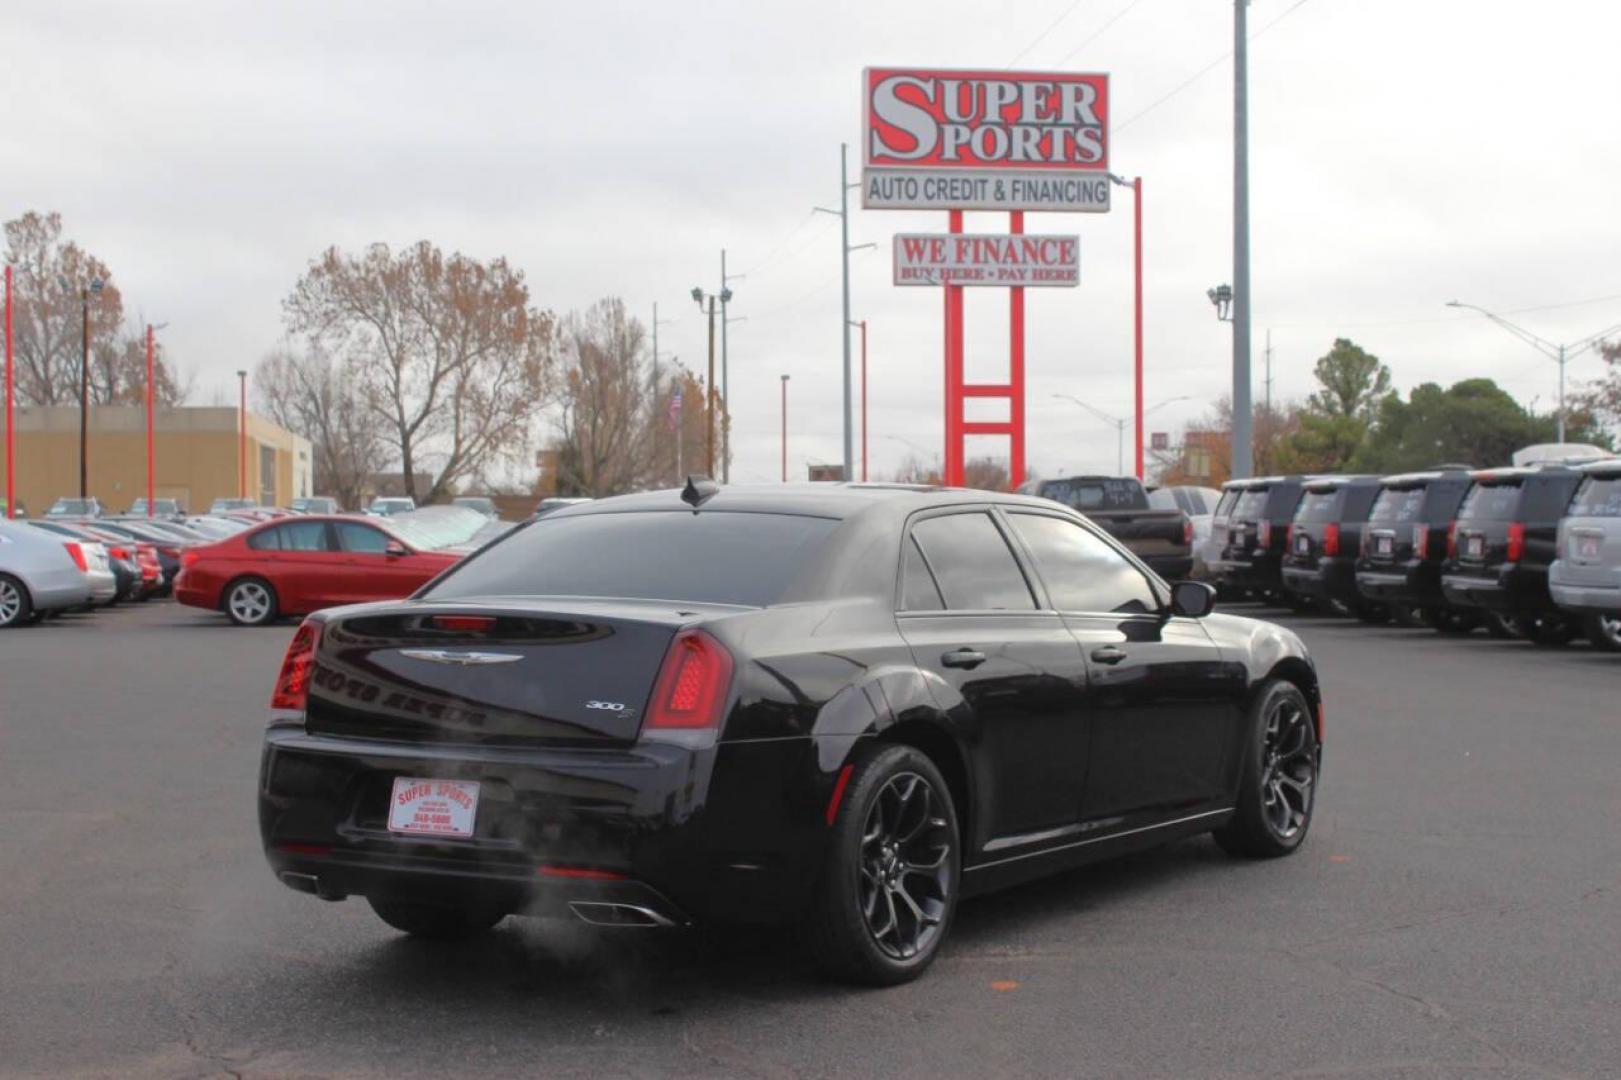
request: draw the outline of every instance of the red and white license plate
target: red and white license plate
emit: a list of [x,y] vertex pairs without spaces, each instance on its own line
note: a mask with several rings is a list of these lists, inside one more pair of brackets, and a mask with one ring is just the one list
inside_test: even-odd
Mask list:
[[473,837],[479,796],[478,782],[399,777],[394,780],[390,801],[388,828],[393,833],[454,838],[469,838]]
[[1576,539],[1576,553],[1579,558],[1595,558],[1599,555],[1601,543],[1600,536],[1589,534],[1577,534]]
[[1476,535],[1467,537],[1465,548],[1465,553],[1467,557],[1474,558],[1480,558],[1484,556],[1485,540],[1483,536]]
[[1393,537],[1387,536],[1376,536],[1375,547],[1376,553],[1380,555],[1389,555],[1393,554]]
[[1306,555],[1310,553],[1311,545],[1310,537],[1303,533],[1298,535],[1295,540],[1295,547],[1297,554]]

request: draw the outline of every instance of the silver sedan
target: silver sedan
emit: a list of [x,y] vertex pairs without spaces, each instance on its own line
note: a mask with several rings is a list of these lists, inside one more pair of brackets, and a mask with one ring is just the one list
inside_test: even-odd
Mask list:
[[111,572],[103,545],[72,541],[19,522],[0,520],[0,629],[35,620],[46,613],[107,601],[116,593],[116,581]]

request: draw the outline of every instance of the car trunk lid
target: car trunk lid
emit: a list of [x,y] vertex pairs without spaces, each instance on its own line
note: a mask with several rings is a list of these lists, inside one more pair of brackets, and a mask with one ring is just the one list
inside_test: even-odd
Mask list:
[[656,678],[675,632],[704,613],[692,607],[626,602],[559,601],[550,598],[532,605],[466,604],[449,605],[419,604],[358,609],[325,623],[309,694],[305,725],[311,733],[428,742],[558,745],[624,744],[635,740]]

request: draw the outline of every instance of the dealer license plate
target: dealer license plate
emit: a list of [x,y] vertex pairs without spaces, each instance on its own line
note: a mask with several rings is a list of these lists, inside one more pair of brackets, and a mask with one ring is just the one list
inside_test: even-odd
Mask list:
[[394,780],[387,827],[393,833],[454,838],[469,838],[473,836],[479,796],[478,782],[399,777]]
[[1306,555],[1310,553],[1311,545],[1310,537],[1303,533],[1296,537],[1295,543],[1295,547],[1297,554]]
[[1485,540],[1483,536],[1476,535],[1466,538],[1465,553],[1467,557],[1474,558],[1482,558],[1484,555]]
[[1375,546],[1377,554],[1387,556],[1393,554],[1393,537],[1387,536],[1377,536]]
[[1595,558],[1599,555],[1601,542],[1601,538],[1597,535],[1586,533],[1576,535],[1577,556],[1584,559]]

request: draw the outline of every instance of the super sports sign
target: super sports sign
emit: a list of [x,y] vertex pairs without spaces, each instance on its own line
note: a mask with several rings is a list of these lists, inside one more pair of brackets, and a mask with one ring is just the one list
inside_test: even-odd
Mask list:
[[863,206],[869,209],[939,209],[1103,212],[1109,210],[1108,147],[1109,92],[1107,74],[1051,74],[869,67],[864,73]]

